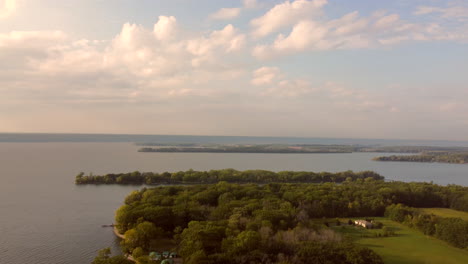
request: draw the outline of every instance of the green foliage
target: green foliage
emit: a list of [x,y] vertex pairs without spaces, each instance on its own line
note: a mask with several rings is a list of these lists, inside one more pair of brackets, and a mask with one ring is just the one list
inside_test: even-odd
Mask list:
[[[465,212],[451,209],[445,208],[422,208],[421,211],[425,214],[432,214],[440,217],[444,217],[449,218],[449,217],[456,218],[460,218],[466,221],[468,221],[468,212]],[[468,203],[468,199],[466,202]]]
[[391,219],[392,220],[399,222],[403,222],[408,215],[413,215],[411,214],[415,211],[413,209],[409,207],[402,204],[392,204],[386,208],[385,215],[387,217]]
[[457,247],[462,248],[468,248],[468,222],[463,220],[459,218],[442,218],[435,226],[436,231],[435,232],[435,237],[445,241]]
[[443,241],[430,238],[418,230],[409,227],[391,220],[380,218],[375,218],[382,222],[387,229],[396,231],[396,235],[387,237],[381,236],[376,236],[377,233],[382,233],[382,230],[358,228],[351,226],[335,228],[335,230],[351,238],[355,244],[369,247],[382,257],[385,263],[398,264],[420,263],[433,264],[466,264],[468,257],[468,251],[451,246]]
[[331,264],[335,263],[352,264],[357,264],[376,263],[383,264],[382,260],[376,253],[369,249],[357,247],[351,244],[329,243],[325,243],[307,242],[298,252],[299,258],[305,262],[301,263],[316,263]]
[[142,256],[143,256],[144,252],[142,248],[141,247],[137,247],[133,250],[132,255],[132,257],[135,259],[137,259]]
[[137,224],[135,228],[130,229],[125,232],[125,239],[121,243],[124,250],[128,252],[132,252],[139,247],[143,251],[149,251],[151,241],[155,239],[160,238],[164,236],[164,230],[161,228],[150,222],[144,221],[144,222]]
[[427,235],[434,236],[451,244],[456,247],[463,248],[468,247],[468,222],[460,218],[447,218],[441,217],[431,214],[425,214],[423,210],[419,210],[415,208],[412,208],[400,204],[387,207],[385,214],[386,216],[395,221],[400,222],[417,229]]
[[356,172],[348,171],[336,173],[327,173],[325,172],[319,173],[299,171],[297,172],[291,171],[275,172],[263,170],[255,170],[239,171],[232,169],[226,169],[222,170],[200,171],[189,170],[171,173],[165,172],[160,174],[149,172],[141,173],[137,171],[129,173],[109,174],[99,176],[93,175],[85,175],[81,172],[75,179],[75,184],[133,184],[137,185],[146,184],[150,185],[163,184],[202,183],[216,183],[224,181],[235,183],[262,183],[285,182],[293,183],[297,182],[310,183],[334,182],[339,183],[347,181],[354,181],[360,179],[367,179],[382,180],[385,178],[374,172],[370,171]]
[[[371,251],[343,241],[341,237],[325,226],[318,226],[312,218],[369,217],[386,215],[391,218],[432,234],[436,232],[432,218],[417,214],[414,208],[408,206],[448,206],[467,188],[458,186],[441,186],[425,183],[386,182],[371,180],[345,181],[340,184],[331,183],[317,184],[290,184],[272,183],[263,185],[253,184],[240,185],[223,182],[211,185],[175,186],[146,189],[131,193],[125,200],[125,204],[116,213],[117,226],[126,237],[122,244],[125,252],[139,255],[152,251],[152,241],[160,239],[174,239],[178,244],[178,252],[184,259],[184,263],[309,263],[313,260],[317,263],[381,263],[380,258]],[[235,174],[235,170],[221,170],[219,176],[224,178]],[[385,227],[381,232],[383,236],[392,236],[393,229]],[[334,174],[319,173],[321,179],[333,179]],[[165,177],[177,178],[184,177],[184,173],[166,175]],[[438,234],[442,237],[451,232],[441,228]],[[286,178],[296,174],[282,171],[281,176]],[[340,219],[336,219],[328,224],[332,228],[336,226]],[[253,179],[257,174],[250,172],[243,176]],[[191,176],[196,171],[188,171]],[[342,176],[348,178],[349,172]],[[213,171],[203,175],[210,175]]]
[[225,145],[211,144],[207,145],[193,144],[189,145],[185,144],[153,144],[143,144],[143,146],[156,146],[157,148],[144,147],[137,150],[140,152],[178,152],[201,153],[350,153],[357,148],[352,146],[338,145],[284,145],[274,144],[252,145]]
[[110,248],[106,248],[101,250],[100,250],[97,257],[93,260],[92,264],[131,264],[134,263],[130,261],[124,256],[120,255],[111,257],[111,250]]
[[449,163],[464,164],[468,163],[468,152],[438,152],[432,151],[434,152],[425,152],[419,155],[407,155],[397,156],[397,155],[378,157],[374,158],[374,160],[379,161],[386,161],[409,162],[430,162]]

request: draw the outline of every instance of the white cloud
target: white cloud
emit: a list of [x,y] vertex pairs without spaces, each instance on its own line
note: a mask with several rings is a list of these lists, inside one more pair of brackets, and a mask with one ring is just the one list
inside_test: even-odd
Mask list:
[[[291,67],[282,70],[273,63],[264,67],[251,58],[248,47],[254,47],[254,53],[259,59],[302,52],[342,49],[380,48],[412,41],[453,41],[468,40],[466,23],[460,23],[463,13],[437,9],[418,10],[427,15],[422,22],[413,17],[408,21],[398,14],[381,11],[364,16],[355,11],[340,17],[327,18],[323,8],[327,1],[283,1],[252,22],[252,28],[244,31],[230,24],[202,32],[184,30],[175,17],[162,15],[151,28],[127,22],[110,40],[73,39],[73,32],[51,31],[15,31],[0,34],[0,125],[2,129],[32,130],[42,126],[44,130],[67,129],[85,132],[90,126],[97,132],[122,132],[122,124],[132,132],[173,133],[235,134],[240,133],[265,135],[266,129],[280,133],[316,135],[318,129],[324,135],[345,129],[347,135],[377,136],[376,131],[368,132],[369,124],[389,135],[403,124],[417,131],[428,131],[428,129],[417,130],[420,117],[430,116],[427,128],[433,128],[433,115],[445,122],[464,121],[463,125],[453,127],[466,132],[467,122],[463,98],[467,97],[466,86],[454,88],[436,77],[428,78],[440,80],[441,86],[427,92],[403,83],[401,88],[389,87],[385,84],[379,87],[380,75],[368,79],[361,76],[345,77],[349,80],[355,80],[356,84],[319,81],[312,79],[315,67],[304,60],[307,76],[295,76]],[[248,32],[258,37],[271,36],[258,43],[256,38],[246,38]],[[256,1],[245,1],[242,10],[256,6]],[[308,123],[316,125],[306,129],[302,128]],[[422,81],[421,87],[427,87],[429,83]],[[287,65],[288,60],[282,60],[280,65]],[[449,15],[457,18],[447,22]],[[447,76],[462,76],[455,72]],[[347,134],[351,129],[356,134]],[[322,115],[325,108],[328,115]]]
[[23,32],[17,31],[6,34],[0,34],[0,86],[4,96],[10,95],[31,97],[37,94],[28,92],[31,88],[43,90],[42,96],[51,100],[56,98],[63,102],[70,100],[77,102],[117,102],[121,101],[132,102],[156,101],[166,97],[180,97],[211,96],[218,93],[212,83],[236,79],[244,74],[243,68],[231,62],[237,59],[245,44],[245,36],[231,25],[207,33],[186,33],[181,31],[174,17],[161,16],[151,30],[139,25],[128,23],[124,24],[120,32],[110,41],[72,40],[61,31],[33,31]]
[[51,45],[54,46],[53,44],[58,44],[63,41],[67,38],[65,33],[60,31],[13,31],[7,34],[0,34],[0,48],[16,48],[20,49],[31,48],[42,49],[51,47]]
[[333,20],[319,19],[306,19],[296,22],[288,34],[278,34],[273,42],[269,44],[261,44],[257,45],[253,48],[252,53],[257,59],[269,59],[274,57],[307,51],[314,51],[344,49],[351,49],[378,48],[386,46],[395,45],[405,42],[412,41],[468,41],[468,27],[450,28],[434,23],[412,23],[401,19],[398,14],[388,14],[383,11],[376,12],[366,17],[361,17],[357,11],[355,11]]
[[289,36],[285,37],[284,35],[280,34],[275,41],[273,45],[275,50],[282,51],[290,49],[297,50],[302,50],[306,49],[313,44],[317,46],[321,46],[320,41],[324,38],[327,33],[327,29],[319,24],[312,21],[302,21],[295,25],[292,31]]
[[425,6],[419,6],[414,12],[415,15],[422,15],[437,14],[446,19],[455,19],[462,20],[466,21],[468,18],[468,7],[467,5],[461,6],[463,5],[454,5],[452,6],[445,7]]
[[388,15],[381,17],[376,21],[375,20],[374,28],[378,30],[384,30],[392,28],[399,23],[400,19],[400,16],[397,14],[390,14],[392,15]]
[[296,0],[292,2],[286,1],[283,3],[276,5],[265,14],[262,16],[252,20],[250,23],[253,28],[252,34],[257,37],[263,37],[275,32],[286,27],[294,24],[301,20],[313,18],[322,14],[322,7],[328,3],[328,0],[313,0],[309,1],[305,0]]
[[0,19],[3,19],[8,17],[12,15],[15,11],[17,7],[17,1],[15,0],[0,0]]
[[[311,102],[320,109],[326,107],[328,111],[352,113],[371,112],[377,112],[387,114],[399,112],[399,107],[388,102],[387,98],[363,89],[356,89],[340,83],[329,81],[322,84],[313,84],[308,80],[300,78],[292,78],[282,71],[277,67],[268,67],[264,66],[253,71],[252,75],[251,84],[255,86],[255,90],[258,96],[276,100],[281,99],[294,100],[298,106],[302,105],[303,107]],[[283,107],[294,107],[291,105]]]
[[241,8],[221,8],[221,9],[214,13],[210,15],[210,18],[214,20],[227,20],[235,18],[239,16],[241,12]]
[[276,67],[261,67],[253,72],[253,78],[251,81],[252,84],[256,86],[266,85],[268,84],[272,84],[274,80],[280,78],[280,69]]
[[238,29],[233,26],[229,24],[221,30],[214,31],[207,37],[203,37],[192,39],[187,42],[187,49],[191,54],[195,56],[192,61],[192,65],[196,67],[203,63],[208,63],[214,60],[219,60],[220,58],[216,57],[216,53],[220,51],[227,54],[239,51],[245,46],[246,39],[244,34],[241,34]]
[[258,0],[243,0],[242,3],[243,3],[243,7],[249,9],[257,8],[259,5],[257,1]]
[[154,27],[153,31],[157,39],[162,41],[166,40],[170,40],[176,37],[176,36],[178,32],[177,21],[175,17],[171,16],[170,17],[164,16],[159,16],[159,20],[158,21],[154,26]]
[[316,91],[311,85],[308,81],[301,79],[292,79],[287,77],[286,74],[282,73],[280,69],[276,67],[264,67],[266,66],[254,70],[252,76],[251,84],[260,88],[258,95],[262,96],[271,97],[291,97],[289,98],[297,97],[303,95],[309,94]]

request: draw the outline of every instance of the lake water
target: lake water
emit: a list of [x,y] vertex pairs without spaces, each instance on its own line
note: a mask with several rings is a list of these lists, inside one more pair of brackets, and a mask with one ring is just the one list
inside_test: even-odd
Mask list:
[[372,157],[384,154],[368,153],[336,154],[228,154],[192,153],[139,153],[136,146],[130,143],[72,143],[68,142],[24,143],[0,143],[0,263],[11,264],[33,263],[38,264],[63,263],[77,264],[90,263],[99,249],[110,246],[117,246],[118,240],[113,236],[111,228],[102,228],[101,225],[112,223],[115,211],[129,192],[140,187],[130,186],[74,186],[74,176],[80,172],[100,174],[114,172],[127,172],[136,170],[161,172],[193,169],[200,170],[231,168],[242,170],[248,169],[325,171],[364,170],[373,170],[383,175],[389,180],[414,181],[431,181],[441,184],[456,184],[468,186],[468,165],[417,163],[393,163],[371,161]]

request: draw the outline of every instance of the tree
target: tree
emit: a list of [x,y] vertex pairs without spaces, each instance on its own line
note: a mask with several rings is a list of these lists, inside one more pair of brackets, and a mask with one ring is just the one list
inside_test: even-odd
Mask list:
[[161,228],[155,226],[153,223],[145,221],[139,224],[133,229],[131,229],[125,232],[125,238],[121,243],[123,247],[126,251],[131,252],[138,247],[141,247],[145,251],[149,250],[151,240],[155,239],[162,236],[163,232]]
[[135,259],[137,259],[142,256],[143,256],[144,252],[142,248],[140,247],[138,247],[134,249],[132,253],[132,257]]
[[106,248],[101,250],[100,250],[97,257],[93,260],[92,264],[131,264],[134,263],[130,261],[125,257],[121,255],[111,257],[111,250],[110,248]]

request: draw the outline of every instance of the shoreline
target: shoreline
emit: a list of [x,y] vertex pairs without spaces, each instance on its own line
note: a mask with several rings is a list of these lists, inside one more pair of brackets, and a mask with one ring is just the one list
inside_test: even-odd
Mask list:
[[113,229],[114,234],[121,239],[125,239],[125,235],[121,234],[120,233],[117,228],[118,227],[114,226]]
[[[121,239],[125,239],[125,235],[121,234],[118,230],[116,226],[113,227],[113,232],[117,237]],[[128,254],[126,255],[125,255],[128,260],[133,262],[137,263],[135,259],[129,254]]]

